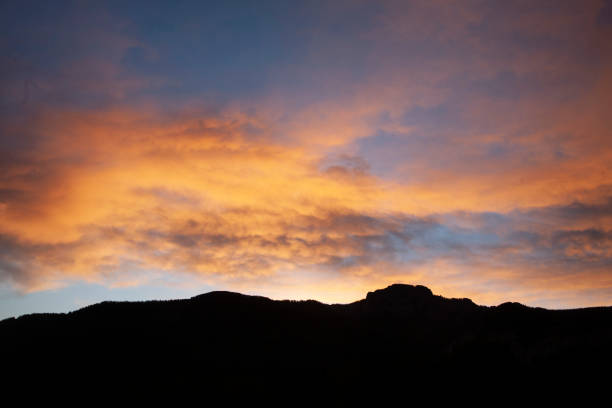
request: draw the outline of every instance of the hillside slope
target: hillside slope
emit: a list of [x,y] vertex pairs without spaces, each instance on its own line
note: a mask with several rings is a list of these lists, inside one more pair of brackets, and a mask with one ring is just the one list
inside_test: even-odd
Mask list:
[[68,382],[109,380],[118,384],[162,384],[166,387],[203,387],[210,390],[265,389],[273,384],[284,389],[310,384],[335,389],[380,388],[421,384],[459,383],[477,378],[481,385],[495,378],[517,378],[526,385],[540,378],[569,378],[608,369],[612,360],[612,308],[595,308],[555,311],[508,303],[493,307],[478,306],[468,299],[449,299],[435,295],[424,286],[394,285],[367,294],[365,299],[347,305],[328,305],[313,301],[274,301],[267,298],[227,292],[213,292],[183,300],[136,302],[104,302],[65,314],[34,314],[0,322],[0,337],[5,354],[4,369],[25,381],[48,381],[59,377]]

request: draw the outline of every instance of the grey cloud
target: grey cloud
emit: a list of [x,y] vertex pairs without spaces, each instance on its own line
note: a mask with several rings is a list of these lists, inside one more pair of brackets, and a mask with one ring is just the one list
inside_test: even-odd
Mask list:
[[[124,226],[87,226],[79,240],[70,243],[37,245],[20,242],[8,235],[0,236],[0,279],[25,284],[36,279],[41,270],[72,268],[81,251],[90,247],[113,248],[115,252],[92,259],[90,267],[105,274],[120,273],[122,268],[139,264],[179,271],[207,271],[234,276],[273,272],[288,265],[299,268],[327,268],[350,273],[351,268],[362,266],[375,267],[382,262],[408,268],[442,259],[468,268],[478,266],[479,273],[488,268],[492,274],[498,268],[516,268],[522,265],[525,273],[543,267],[549,275],[556,268],[561,271],[585,269],[582,273],[589,274],[589,267],[612,265],[612,232],[598,227],[576,229],[563,222],[579,217],[596,221],[598,217],[605,217],[611,212],[607,204],[587,204],[578,202],[567,205],[517,211],[505,214],[460,212],[423,217],[417,217],[404,214],[371,214],[337,211],[321,212],[315,215],[292,215],[238,208],[222,213],[200,214],[201,218],[159,222],[146,229],[129,229]],[[233,223],[236,217],[246,219],[259,216],[269,221],[270,232],[254,233],[253,229],[245,230]],[[156,219],[168,220],[173,218],[163,216]],[[558,220],[554,224],[543,220]]]

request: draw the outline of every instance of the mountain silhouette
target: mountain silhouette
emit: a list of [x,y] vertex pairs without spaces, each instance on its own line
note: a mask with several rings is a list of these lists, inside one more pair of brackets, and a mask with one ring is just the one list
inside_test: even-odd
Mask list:
[[316,301],[281,301],[229,292],[213,292],[181,300],[133,302],[104,302],[63,314],[32,314],[0,321],[0,340],[4,351],[3,368],[16,382],[41,383],[57,381],[82,387],[103,384],[129,388],[146,386],[151,392],[162,389],[201,389],[210,392],[261,391],[273,386],[277,390],[302,390],[306,383],[315,390],[343,390],[352,395],[365,390],[410,389],[417,392],[433,385],[468,390],[477,384],[482,395],[489,386],[509,385],[529,387],[555,380],[557,385],[605,372],[612,362],[612,307],[557,310],[534,308],[510,302],[494,307],[476,305],[469,299],[451,299],[435,295],[427,287],[395,284],[369,293],[364,299],[348,304],[327,305]]

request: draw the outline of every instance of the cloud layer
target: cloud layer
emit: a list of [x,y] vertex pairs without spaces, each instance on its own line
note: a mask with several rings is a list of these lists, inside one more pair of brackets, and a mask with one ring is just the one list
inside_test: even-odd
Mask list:
[[64,5],[55,11],[9,2],[3,8],[9,35],[3,41],[0,111],[0,281],[26,293],[85,281],[118,286],[146,284],[149,276],[184,274],[224,288],[343,301],[372,288],[398,281],[426,284],[447,295],[468,296],[487,304],[512,298],[543,306],[565,307],[612,303],[612,125],[608,109],[612,104],[612,21],[608,17],[610,4],[601,2],[416,2],[302,4],[298,13],[273,3],[206,10],[194,4],[181,11],[154,4],[143,12],[112,2],[97,9]]

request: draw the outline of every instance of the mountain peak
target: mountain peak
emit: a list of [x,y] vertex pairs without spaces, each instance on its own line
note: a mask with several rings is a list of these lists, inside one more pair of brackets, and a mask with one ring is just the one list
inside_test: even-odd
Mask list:
[[532,308],[517,302],[505,302],[497,306],[497,309],[501,310],[516,311],[528,310]]
[[391,301],[422,300],[433,298],[434,296],[431,290],[425,286],[419,285],[398,284],[394,284],[382,289],[376,290],[373,292],[368,292],[365,300],[372,301],[384,300]]

